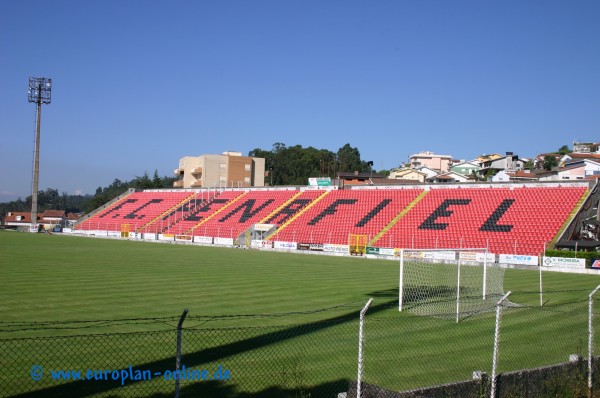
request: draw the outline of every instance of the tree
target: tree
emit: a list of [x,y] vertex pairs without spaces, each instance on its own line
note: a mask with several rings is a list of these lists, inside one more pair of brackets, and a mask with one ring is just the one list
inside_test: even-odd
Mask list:
[[529,159],[524,165],[524,169],[527,170],[533,170],[534,168],[534,164],[533,159]]
[[158,174],[157,170],[155,169],[152,181],[152,186],[155,188],[161,188],[163,187],[163,183]]
[[567,145],[564,145],[559,148],[557,153],[561,155],[563,155],[568,154],[572,152]]
[[143,176],[140,177],[138,176],[132,181],[135,188],[142,189],[146,189],[153,188],[153,186],[152,182],[149,177],[147,172],[145,172]]
[[543,166],[544,169],[549,171],[553,168],[557,166],[558,166],[558,161],[554,155],[547,155],[544,157]]
[[337,153],[337,158],[339,162],[341,172],[352,172],[356,171],[361,172],[368,168],[365,161],[361,161],[359,149],[351,147],[349,143],[348,143],[339,149]]
[[[268,181],[274,185],[306,185],[309,177],[333,176],[334,171],[340,170],[336,158],[340,158],[337,154],[325,149],[319,149],[312,147],[304,148],[300,145],[297,145],[289,147],[280,142],[276,142],[270,151],[257,148],[250,151],[248,156],[265,158],[265,169],[269,171]],[[358,149],[352,148],[351,148],[348,143],[342,154],[344,159],[351,165],[356,165],[351,167],[358,167],[362,171],[366,166],[360,159]]]

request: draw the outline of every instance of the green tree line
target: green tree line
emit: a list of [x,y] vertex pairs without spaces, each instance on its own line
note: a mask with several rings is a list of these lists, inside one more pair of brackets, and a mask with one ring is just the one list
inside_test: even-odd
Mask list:
[[[108,187],[98,187],[94,195],[70,195],[65,192],[59,193],[58,189],[49,188],[45,190],[38,191],[38,212],[41,213],[47,210],[63,210],[69,213],[87,213],[99,207],[125,192],[131,188],[141,189],[160,188],[172,188],[176,178],[168,177],[159,177],[156,169],[151,179],[146,172],[143,176],[137,176],[129,181],[122,181],[115,179]],[[14,201],[4,203],[0,203],[0,217],[4,218],[8,212],[26,212],[31,211],[31,195],[24,199],[20,198]]]
[[257,148],[250,151],[247,156],[265,158],[265,168],[269,174],[265,181],[269,185],[306,185],[309,177],[329,177],[334,178],[338,172],[366,172],[371,170],[368,161],[362,160],[358,148],[354,147],[347,143],[335,152],[324,149],[318,149],[311,146],[305,148],[300,145],[289,146],[277,141],[270,150]]

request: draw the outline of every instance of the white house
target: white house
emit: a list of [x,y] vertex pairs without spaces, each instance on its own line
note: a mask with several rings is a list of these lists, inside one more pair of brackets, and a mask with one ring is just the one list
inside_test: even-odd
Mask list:
[[428,181],[436,183],[445,183],[462,182],[466,182],[471,181],[466,176],[455,172],[446,172],[448,173],[443,173],[439,175],[429,178]]
[[429,179],[436,176],[440,174],[439,172],[431,168],[424,166],[416,168],[416,170],[426,174],[426,179]]

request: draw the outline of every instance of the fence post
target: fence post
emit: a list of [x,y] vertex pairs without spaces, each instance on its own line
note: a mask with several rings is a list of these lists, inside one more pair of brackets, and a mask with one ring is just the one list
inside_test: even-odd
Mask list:
[[460,256],[458,260],[457,271],[457,285],[456,306],[456,323],[460,322],[459,321],[460,307],[460,292],[461,284],[460,286],[461,280],[461,267]]
[[359,329],[359,335],[358,358],[358,364],[357,387],[357,392],[356,397],[361,398],[362,377],[363,369],[363,335],[364,319],[366,312],[373,300],[371,297],[364,307],[360,312]]
[[181,350],[182,330],[182,326],[188,312],[187,307],[183,312],[179,320],[177,327],[177,334],[176,361],[175,384],[175,398],[179,398],[180,386],[180,380],[179,373],[181,366]]
[[596,292],[600,289],[600,284],[589,294],[589,300],[588,323],[588,396],[592,398],[592,392],[593,358],[593,297]]
[[499,348],[499,344],[500,320],[502,304],[507,298],[511,293],[509,290],[497,303],[496,312],[495,329],[494,342],[493,359],[491,379],[491,385],[490,398],[495,398],[496,394],[496,378],[497,360]]
[[404,249],[400,249],[400,257],[399,278],[399,309],[400,313],[402,311],[403,303],[403,288],[404,284],[403,282],[404,260]]
[[542,272],[543,260],[543,256],[541,256],[538,263],[539,265],[539,281],[540,301],[540,307],[543,306],[543,283]]

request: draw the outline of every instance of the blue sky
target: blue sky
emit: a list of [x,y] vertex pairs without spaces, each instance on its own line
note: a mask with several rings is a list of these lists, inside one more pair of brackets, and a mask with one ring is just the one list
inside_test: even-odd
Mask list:
[[227,151],[248,152],[255,148],[270,149],[275,142],[336,150],[347,143],[359,148],[363,160],[373,160],[375,169],[389,169],[406,160],[410,154],[428,150],[467,160],[484,153],[512,151],[525,158],[580,140],[600,141],[600,1],[516,1],[344,0],[134,1],[62,1],[2,0],[0,10],[0,202],[30,195],[35,112],[35,105],[26,102],[29,76],[53,78],[52,104],[43,106],[40,189],[53,188],[69,193],[93,193],[98,186],[107,186],[116,178],[125,180],[158,170],[160,175],[171,175],[180,157]]

